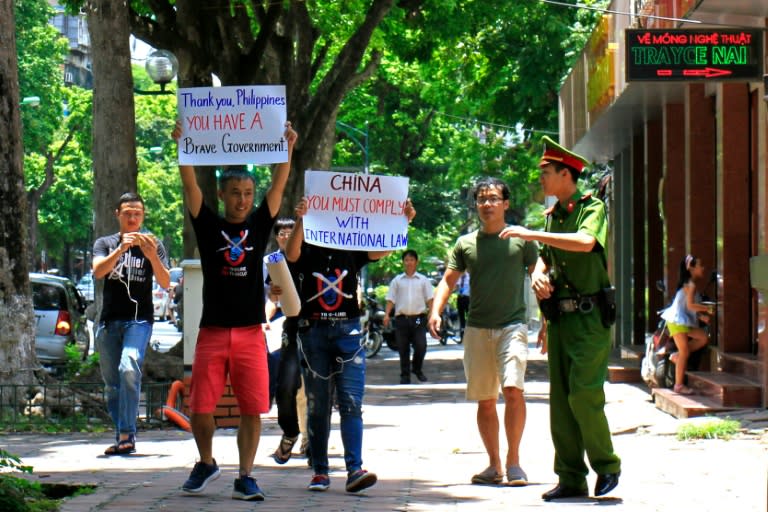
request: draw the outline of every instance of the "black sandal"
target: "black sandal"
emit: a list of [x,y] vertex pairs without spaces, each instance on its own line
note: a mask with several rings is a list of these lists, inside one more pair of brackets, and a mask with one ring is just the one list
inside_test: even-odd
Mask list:
[[278,464],[283,464],[287,463],[290,459],[292,454],[292,450],[294,446],[298,439],[298,436],[291,438],[283,435],[279,445],[275,452],[272,455],[273,460]]
[[123,439],[118,441],[117,443],[110,446],[105,450],[104,454],[108,456],[119,455],[128,455],[136,452],[135,443],[135,437],[132,433],[127,439]]

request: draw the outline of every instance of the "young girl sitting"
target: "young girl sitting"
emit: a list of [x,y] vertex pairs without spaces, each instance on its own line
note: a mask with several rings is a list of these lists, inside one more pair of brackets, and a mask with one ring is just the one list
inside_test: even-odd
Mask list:
[[666,320],[669,331],[678,350],[678,354],[673,354],[670,360],[675,363],[675,382],[673,390],[677,393],[688,395],[693,393],[692,389],[684,385],[684,378],[689,356],[693,352],[702,348],[708,343],[708,336],[707,331],[699,326],[699,314],[703,315],[701,320],[707,323],[709,319],[710,311],[709,307],[696,302],[699,298],[694,280],[702,278],[705,274],[705,268],[701,260],[689,254],[681,261],[679,279],[676,293],[673,303],[662,314],[662,318]]

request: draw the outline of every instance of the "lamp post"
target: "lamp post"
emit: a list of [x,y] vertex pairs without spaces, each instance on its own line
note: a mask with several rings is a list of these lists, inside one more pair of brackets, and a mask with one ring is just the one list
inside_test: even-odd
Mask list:
[[[368,143],[369,139],[368,134],[368,124],[366,123],[364,131],[341,121],[336,121],[336,126],[344,131],[348,137],[360,147],[364,156],[364,173],[368,175],[369,167],[369,156]],[[364,137],[364,142],[363,144],[355,134]]]
[[160,85],[160,91],[145,91],[134,89],[134,93],[145,95],[156,95],[173,94],[173,91],[165,91],[165,86],[175,78],[178,71],[178,61],[174,54],[166,50],[153,50],[147,57],[145,65],[145,70],[154,83]]
[[22,100],[20,105],[23,106],[38,107],[40,104],[40,97],[36,96],[30,96],[28,97],[24,97]]

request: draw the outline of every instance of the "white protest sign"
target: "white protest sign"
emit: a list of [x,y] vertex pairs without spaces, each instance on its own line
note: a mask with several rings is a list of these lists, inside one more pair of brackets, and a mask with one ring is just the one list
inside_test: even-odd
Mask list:
[[399,249],[407,247],[408,222],[404,212],[408,195],[408,178],[327,171],[307,170],[305,174],[305,193],[308,209],[303,219],[304,238],[307,243],[329,248],[370,251],[386,251]]
[[285,86],[227,86],[215,87],[183,88],[178,90],[178,111],[182,126],[182,132],[178,142],[179,164],[186,165],[268,164],[288,162],[287,143],[283,136],[287,117]]

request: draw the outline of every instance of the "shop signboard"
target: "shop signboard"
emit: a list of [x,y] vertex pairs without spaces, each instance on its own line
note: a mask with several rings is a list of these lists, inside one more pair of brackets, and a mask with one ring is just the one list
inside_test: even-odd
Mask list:
[[759,30],[713,29],[679,29],[675,30],[655,29],[626,29],[626,81],[712,81],[731,80],[754,81],[762,80],[763,72],[763,33]]

